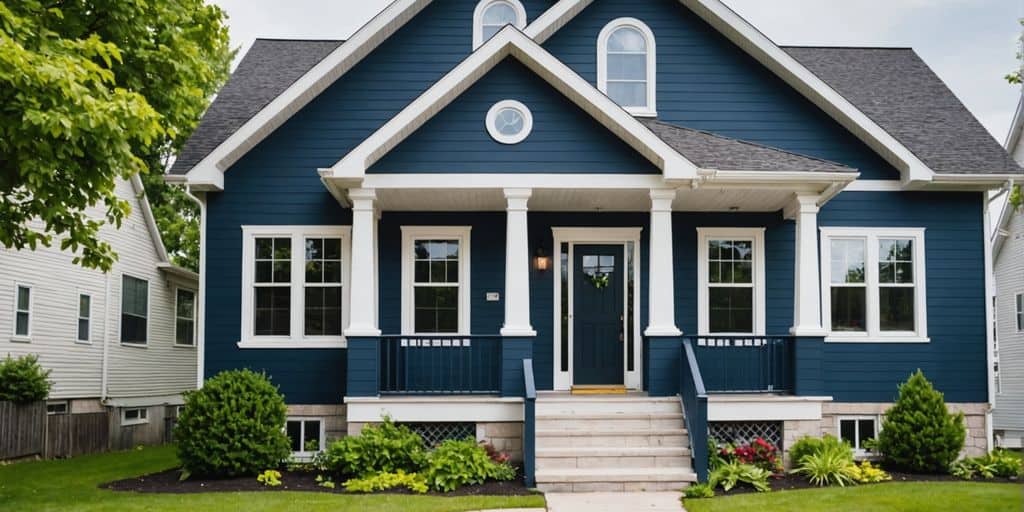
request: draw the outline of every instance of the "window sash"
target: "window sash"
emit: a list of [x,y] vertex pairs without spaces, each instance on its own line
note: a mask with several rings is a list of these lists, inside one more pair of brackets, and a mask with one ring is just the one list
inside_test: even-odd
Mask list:
[[87,342],[91,340],[91,308],[92,307],[91,296],[87,294],[79,294],[77,330],[76,341]]
[[1024,331],[1024,294],[1016,294],[1016,317],[1017,331]]
[[[698,329],[700,335],[763,335],[765,328],[765,296],[764,271],[765,259],[763,234],[764,227],[746,228],[698,228],[698,242],[699,287],[698,308],[699,312]],[[737,244],[743,244],[749,251],[749,255],[733,252]],[[749,267],[745,275],[736,272],[738,268]],[[745,301],[745,295],[741,290],[749,290],[749,305]],[[749,309],[749,320],[745,317]]]
[[[194,291],[185,289],[178,289],[176,292],[175,315],[175,343],[179,345],[188,346],[194,346],[195,342],[195,333],[196,299],[196,295]],[[187,308],[185,316],[182,316],[182,303],[183,297],[187,297],[191,302],[191,306]]]
[[13,332],[14,337],[30,337],[31,331],[32,287],[24,285],[15,285],[15,309]]
[[138,344],[148,344],[149,281],[124,274],[122,280],[121,307],[121,318],[120,339],[121,343]]
[[[437,334],[442,335],[469,334],[470,303],[468,294],[471,256],[470,226],[401,226],[402,234],[402,319],[402,332],[408,334]],[[441,306],[436,295],[431,306],[417,307],[417,295],[422,299],[427,290],[454,290],[454,298],[448,297],[450,306]],[[439,252],[423,251],[423,243],[432,243],[452,244],[438,248]],[[437,263],[445,263],[443,275],[437,275],[429,266]],[[442,332],[427,329],[427,325],[437,328],[447,326]],[[422,275],[417,278],[418,264]],[[424,274],[424,263],[429,265]],[[432,318],[419,317],[430,314]],[[450,326],[454,321],[454,331]],[[456,246],[454,252],[451,245]]]
[[[861,416],[859,417],[840,417],[837,423],[837,438],[844,440],[843,432],[844,426],[852,423],[852,427],[853,441],[851,445],[854,450],[855,454],[862,455],[868,451],[863,447],[863,443],[868,439],[877,438],[879,434],[879,422],[877,417],[873,416]],[[871,422],[874,435],[869,437],[861,431],[862,422]]]

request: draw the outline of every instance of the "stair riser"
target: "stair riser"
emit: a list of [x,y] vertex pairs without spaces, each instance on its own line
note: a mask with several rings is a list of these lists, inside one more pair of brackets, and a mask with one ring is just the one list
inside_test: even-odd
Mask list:
[[537,428],[541,430],[582,430],[587,431],[624,429],[628,430],[645,429],[678,429],[684,427],[683,418],[634,418],[624,417],[611,419],[560,419],[556,420],[537,418]]
[[615,469],[620,468],[650,468],[657,467],[690,468],[690,457],[682,456],[663,456],[656,457],[652,456],[622,457],[582,457],[538,457],[535,466],[539,469],[605,468]]
[[688,486],[689,482],[680,481],[676,482],[597,482],[575,483],[537,483],[537,488],[544,493],[564,492],[656,492],[679,491]]
[[538,401],[536,407],[538,417],[547,415],[592,414],[650,414],[666,413],[681,414],[681,407],[679,403],[667,401],[649,402],[638,401],[616,402],[607,402],[592,400],[582,400],[569,402],[548,402]]
[[537,437],[536,444],[537,448],[584,447],[645,447],[662,446],[682,448],[688,446],[688,437],[684,435],[630,435],[612,436],[599,435],[595,436],[551,436]]

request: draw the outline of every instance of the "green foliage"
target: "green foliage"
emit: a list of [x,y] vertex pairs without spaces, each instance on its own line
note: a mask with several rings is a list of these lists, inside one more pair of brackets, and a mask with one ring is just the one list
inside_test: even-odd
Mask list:
[[708,484],[713,489],[720,486],[727,492],[733,488],[739,483],[745,483],[752,486],[759,492],[769,492],[771,489],[768,483],[768,478],[772,474],[768,471],[753,465],[741,463],[736,461],[724,464],[709,474]]
[[413,474],[423,468],[426,462],[426,453],[423,441],[419,436],[404,425],[396,425],[388,418],[384,418],[384,422],[378,426],[366,426],[359,436],[345,437],[331,444],[318,462],[325,470],[337,475],[361,477],[371,476],[378,473],[397,473],[399,470]]
[[222,372],[205,382],[203,388],[186,393],[184,406],[174,430],[178,456],[185,470],[191,474],[213,477],[229,477],[255,474],[267,467],[278,467],[290,454],[289,440],[283,430],[286,420],[286,406],[283,397],[265,375],[245,369]]
[[950,473],[954,476],[965,479],[973,479],[978,477],[988,479],[999,477],[1006,478],[1020,476],[1022,469],[1021,459],[1004,450],[998,449],[983,456],[964,459],[953,463],[950,468]]
[[404,487],[416,493],[425,493],[429,490],[426,481],[422,475],[415,473],[405,473],[402,469],[394,473],[386,472],[378,473],[374,475],[361,478],[347,480],[344,485],[347,491],[366,493],[390,489],[398,487]]
[[278,470],[267,469],[257,476],[257,481],[268,487],[276,487],[281,485],[281,474]]
[[963,446],[966,434],[963,413],[949,414],[942,394],[934,389],[919,369],[904,383],[899,386],[899,396],[893,407],[886,412],[877,445],[887,460],[895,466],[916,472],[935,473],[946,473]]
[[865,460],[859,465],[853,465],[851,473],[852,479],[858,483],[877,483],[892,480],[892,476],[880,468],[872,465],[870,462]]
[[472,438],[461,440],[446,440],[429,455],[428,465],[424,473],[429,486],[438,491],[449,492],[468,484],[481,484],[488,480],[511,480],[515,478],[515,469],[507,463],[497,463],[488,456],[487,451]]
[[13,359],[8,354],[0,363],[0,401],[7,401],[22,404],[45,400],[49,394],[51,383],[48,379],[51,370],[44,370],[38,363],[38,356],[30,354]]
[[697,483],[690,485],[684,489],[684,496],[689,499],[696,499],[711,498],[715,496],[714,487],[707,483]]
[[708,467],[709,471],[713,471],[723,465],[727,462],[720,452],[720,449],[717,442],[714,438],[708,437]]
[[[1016,59],[1018,62],[1018,68],[1005,76],[1005,78],[1010,84],[1019,85],[1024,83],[1024,51],[1021,50],[1024,48],[1024,35],[1022,35],[1017,38],[1018,49],[1016,53]],[[1021,25],[1024,26],[1024,18],[1018,20]]]
[[1021,185],[1015,185],[1011,191],[1009,198],[1009,202],[1012,207],[1015,211],[1020,211],[1024,203],[1024,196],[1022,196],[1022,189]]
[[823,444],[816,450],[803,456],[793,473],[799,474],[807,478],[813,485],[824,486],[836,485],[841,486],[855,483],[856,468],[853,463],[852,454],[845,445],[832,443],[828,445]]
[[853,448],[846,442],[828,434],[820,438],[809,436],[802,437],[793,444],[789,451],[790,458],[794,466],[799,466],[807,455],[819,453],[826,451],[833,451],[845,453],[845,457],[852,461],[853,457]]
[[315,480],[319,486],[330,489],[335,489],[336,485],[332,478],[330,476],[318,475]]
[[[117,258],[110,245],[97,238],[104,223],[119,227],[129,211],[129,204],[115,195],[116,179],[155,170],[145,189],[154,196],[167,188],[159,179],[167,157],[187,139],[216,89],[225,81],[232,56],[223,10],[199,0],[106,0],[48,3],[34,0],[0,3],[0,106],[0,201],[0,245],[20,249],[51,245],[56,237],[62,249],[75,252],[75,263],[108,271]],[[195,207],[177,190],[169,190],[165,200],[154,201],[156,220],[174,257],[187,256],[194,241],[192,229],[178,225],[194,221]],[[31,219],[39,219],[42,230],[28,226]]]

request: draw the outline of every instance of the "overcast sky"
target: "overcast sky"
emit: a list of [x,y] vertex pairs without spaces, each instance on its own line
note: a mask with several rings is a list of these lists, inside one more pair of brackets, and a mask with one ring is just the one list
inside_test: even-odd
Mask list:
[[[1016,67],[1015,50],[1019,27],[1017,20],[1024,15],[1024,0],[724,0],[727,4],[781,45],[912,46],[1000,142],[1004,141],[1020,91],[1007,84],[1002,77]],[[232,41],[244,52],[256,37],[345,39],[386,5],[390,0],[212,0],[228,11]]]

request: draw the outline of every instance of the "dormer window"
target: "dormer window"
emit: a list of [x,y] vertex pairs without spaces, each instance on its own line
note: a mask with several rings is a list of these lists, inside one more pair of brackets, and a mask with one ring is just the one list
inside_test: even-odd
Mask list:
[[478,5],[474,14],[474,22],[473,45],[474,50],[479,47],[507,25],[512,25],[520,29],[526,28],[526,13],[524,8],[518,0],[482,0]]
[[598,39],[598,88],[613,100],[633,115],[644,116],[656,116],[656,60],[655,41],[653,33],[643,22],[632,18],[620,18],[609,23],[601,32]]

